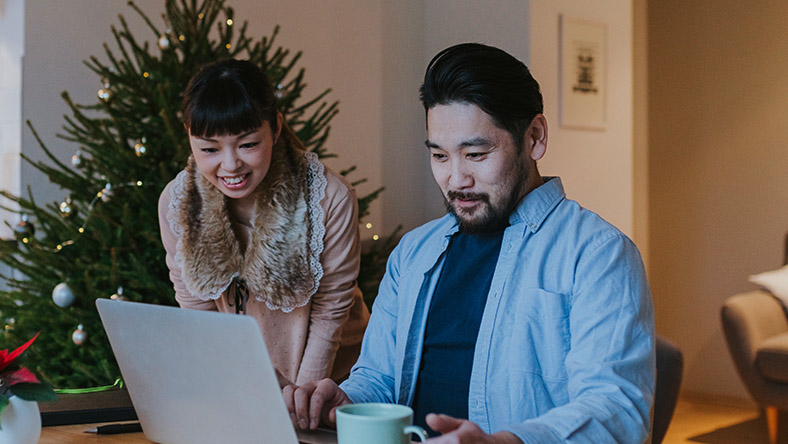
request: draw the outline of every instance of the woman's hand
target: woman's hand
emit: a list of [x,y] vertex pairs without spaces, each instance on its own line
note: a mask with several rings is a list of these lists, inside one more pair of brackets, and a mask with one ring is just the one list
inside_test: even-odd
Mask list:
[[336,422],[335,408],[339,406],[352,403],[346,393],[340,389],[333,380],[327,378],[319,381],[312,381],[300,386],[290,384],[283,388],[283,397],[294,425],[303,429],[316,429],[321,421],[325,424],[334,426]]

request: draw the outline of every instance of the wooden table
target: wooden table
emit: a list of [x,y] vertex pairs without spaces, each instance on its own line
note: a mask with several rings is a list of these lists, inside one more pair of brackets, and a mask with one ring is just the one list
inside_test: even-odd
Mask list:
[[[147,439],[142,432],[106,435],[87,434],[83,432],[103,424],[83,424],[43,427],[39,444],[150,444],[154,442]],[[319,444],[336,444],[336,435],[327,436],[318,432],[314,433],[300,431],[298,434],[299,441],[304,443]]]
[[76,425],[70,425],[46,427],[42,428],[41,437],[38,444],[113,444],[117,443],[132,444],[138,443],[145,444],[151,444],[153,441],[147,440],[142,432],[110,435],[100,435],[83,433],[85,430],[94,428],[100,424],[78,424]]

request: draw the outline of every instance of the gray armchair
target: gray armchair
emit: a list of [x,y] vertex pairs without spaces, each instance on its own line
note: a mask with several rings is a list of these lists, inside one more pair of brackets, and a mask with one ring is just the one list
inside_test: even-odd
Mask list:
[[771,295],[764,291],[754,291],[733,296],[725,301],[721,309],[722,324],[728,348],[738,373],[749,393],[756,402],[765,409],[770,442],[776,444],[778,434],[778,419],[780,410],[788,410],[788,320],[781,304]]

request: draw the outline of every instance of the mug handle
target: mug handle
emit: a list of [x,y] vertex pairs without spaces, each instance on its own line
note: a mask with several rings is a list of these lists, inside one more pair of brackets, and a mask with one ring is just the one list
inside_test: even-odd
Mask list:
[[420,442],[426,441],[429,437],[426,431],[419,426],[411,425],[404,428],[404,433],[409,435],[410,434],[416,434],[418,437]]

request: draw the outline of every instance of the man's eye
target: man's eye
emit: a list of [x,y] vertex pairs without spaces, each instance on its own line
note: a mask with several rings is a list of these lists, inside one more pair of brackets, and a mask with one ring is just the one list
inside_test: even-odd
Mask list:
[[441,153],[431,153],[432,157],[434,160],[441,161],[446,159],[446,155]]
[[467,157],[472,160],[480,160],[484,158],[487,153],[467,153]]

